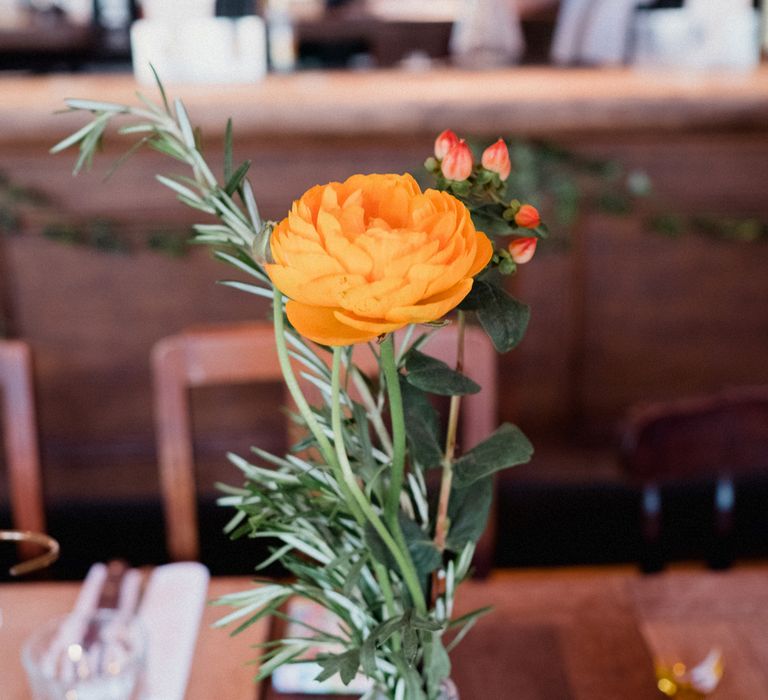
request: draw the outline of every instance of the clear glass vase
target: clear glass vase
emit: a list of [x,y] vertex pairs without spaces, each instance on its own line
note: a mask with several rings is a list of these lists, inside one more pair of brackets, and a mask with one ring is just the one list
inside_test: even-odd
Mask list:
[[[441,683],[440,693],[437,698],[437,700],[460,700],[460,696],[456,685],[449,677]],[[381,691],[375,696],[375,700],[389,700],[390,696],[385,692]]]

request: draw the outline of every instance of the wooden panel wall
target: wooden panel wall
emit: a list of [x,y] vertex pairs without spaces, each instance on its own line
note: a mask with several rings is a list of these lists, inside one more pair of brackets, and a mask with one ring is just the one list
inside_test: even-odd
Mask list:
[[[729,384],[768,382],[768,245],[715,242],[692,236],[669,240],[645,229],[639,217],[621,218],[586,212],[569,251],[543,252],[513,281],[517,293],[534,308],[529,336],[520,348],[502,359],[502,419],[517,421],[535,434],[591,436],[606,442],[625,408],[634,401],[696,392]],[[66,474],[86,466],[101,467],[106,488],[115,472],[154,465],[148,357],[153,342],[188,325],[252,318],[267,313],[261,301],[213,284],[230,273],[203,249],[176,260],[144,249],[126,257],[52,243],[30,230],[19,236],[0,240],[7,321],[16,335],[30,341],[35,351],[43,454],[49,481],[66,480]],[[624,133],[560,137],[561,142],[586,153],[618,157],[628,165],[645,167],[672,209],[768,217],[765,189],[768,146],[764,133],[701,132],[660,135]],[[155,172],[173,172],[175,165],[154,154],[139,154],[106,185],[100,179],[117,150],[109,147],[93,174],[70,178],[71,156],[49,157],[46,144],[4,148],[0,168],[21,184],[38,187],[56,198],[64,211],[149,225],[191,223],[196,217],[153,181]],[[400,137],[252,139],[238,143],[238,155],[253,159],[254,186],[265,216],[279,218],[294,198],[310,185],[362,171],[416,170],[431,147],[430,135]],[[210,455],[251,439],[267,446],[276,445],[274,407],[243,392],[221,397],[230,408],[208,408],[200,401],[201,451]],[[135,488],[154,488],[150,478]]]

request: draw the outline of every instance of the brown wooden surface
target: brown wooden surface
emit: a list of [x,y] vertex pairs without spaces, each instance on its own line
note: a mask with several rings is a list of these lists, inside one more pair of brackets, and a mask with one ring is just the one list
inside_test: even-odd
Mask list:
[[[16,583],[0,585],[0,611],[3,615],[0,627],[0,697],[4,700],[29,700],[30,696],[19,654],[23,642],[37,626],[58,615],[65,614],[73,605],[79,589],[79,583]],[[250,646],[266,639],[268,626],[265,622],[254,625],[243,635],[233,638],[220,629],[214,629],[210,626],[224,614],[223,608],[207,606],[204,612],[191,673],[186,700],[228,700],[247,700],[256,698],[253,681],[258,666],[246,665],[253,657]],[[212,579],[208,596],[212,600],[226,594],[248,589],[249,579],[235,578]]]
[[[651,74],[625,69],[560,69],[548,67],[526,67],[482,72],[447,69],[407,73],[395,70],[368,72],[308,72],[289,75],[270,75],[260,84],[244,86],[169,86],[174,96],[180,96],[205,132],[221,133],[226,116],[232,116],[240,134],[329,135],[407,134],[421,131],[434,132],[449,121],[453,130],[492,135],[509,132],[540,134],[626,129],[687,129],[695,127],[762,127],[768,118],[768,66],[745,76],[719,75],[697,78],[664,74]],[[60,137],[84,121],[82,115],[54,116],[66,97],[81,97],[134,104],[136,85],[131,75],[84,76],[0,77],[0,144]]]
[[[470,582],[459,589],[457,615],[491,603],[494,612],[482,618],[453,654],[453,675],[462,697],[471,700],[649,700],[660,697],[655,685],[652,660],[658,656],[697,663],[714,647],[722,649],[726,671],[717,691],[710,696],[714,700],[751,700],[768,696],[768,607],[768,568],[758,567],[719,573],[682,569],[654,576],[642,576],[628,569],[593,569],[497,573],[488,583]],[[279,694],[268,688],[264,700],[300,700],[308,696]]]
[[[698,661],[714,646],[723,652],[725,674],[712,700],[757,700],[768,695],[768,567],[752,566],[719,573],[685,568],[645,577],[630,569],[580,569],[498,572],[487,582],[470,581],[459,590],[457,614],[492,603],[494,611],[482,619],[453,654],[455,677],[463,697],[472,700],[647,700],[659,697],[655,688],[653,657]],[[0,584],[0,608],[4,616],[0,632],[0,675],[3,700],[27,700],[28,696],[18,652],[23,639],[40,623],[72,606],[79,587],[77,583]],[[229,638],[225,631],[209,629],[222,610],[208,607],[202,625],[187,699],[244,700],[251,697],[253,666],[243,666],[252,653],[248,646],[267,636],[267,625],[256,625],[244,636]],[[248,579],[213,579],[210,597],[248,588]],[[262,700],[289,699],[270,692]]]
[[[0,403],[2,428],[0,435],[4,441],[7,470],[6,479],[9,489],[14,529],[45,533],[45,519],[42,482],[37,437],[37,426],[35,410],[31,354],[28,345],[20,341],[0,341]],[[25,558],[40,552],[35,545],[23,544],[18,547]]]

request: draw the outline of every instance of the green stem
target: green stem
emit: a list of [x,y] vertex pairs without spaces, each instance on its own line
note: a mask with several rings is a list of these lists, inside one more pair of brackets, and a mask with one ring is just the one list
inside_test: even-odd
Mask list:
[[381,362],[388,394],[393,443],[392,466],[386,511],[388,521],[390,525],[397,524],[397,519],[400,506],[400,499],[404,478],[406,439],[404,413],[398,373],[394,355],[394,339],[391,333],[381,345]]
[[[371,555],[372,564],[375,575],[383,594],[388,618],[391,619],[397,615],[397,610],[388,572],[385,566],[374,560],[373,555]],[[394,651],[399,651],[401,647],[400,633],[395,633],[392,637],[392,644]]]
[[426,614],[426,603],[413,562],[406,548],[399,546],[360,488],[356,480],[347,456],[343,438],[341,418],[340,387],[340,372],[342,348],[334,347],[333,355],[331,394],[332,424],[337,459],[344,482],[365,517],[370,523],[391,553],[401,573],[416,608],[422,614]]
[[356,366],[352,366],[353,380],[359,393],[373,427],[386,454],[391,458],[393,453],[393,447],[392,442],[382,419],[381,413],[376,404],[364,377],[361,371]]
[[364,522],[365,518],[352,493],[346,486],[346,482],[341,476],[341,469],[330,441],[319,424],[301,389],[291,366],[285,339],[284,320],[282,300],[282,293],[275,288],[273,304],[273,320],[278,358],[282,373],[287,387],[299,412],[316,440],[321,453],[326,462],[334,472],[347,502],[353,515],[360,524]]
[[[458,427],[459,411],[461,399],[460,395],[452,395],[450,402],[445,452],[442,462],[442,473],[436,520],[434,543],[437,548],[441,553],[445,549],[449,527],[448,512],[453,473],[453,465]],[[456,371],[461,373],[463,366],[465,318],[464,312],[458,311],[457,356]]]

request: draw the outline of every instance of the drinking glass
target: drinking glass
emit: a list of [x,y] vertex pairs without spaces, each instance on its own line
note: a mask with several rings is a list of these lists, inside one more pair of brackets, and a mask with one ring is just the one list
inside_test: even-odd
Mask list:
[[145,634],[138,619],[113,610],[100,609],[91,615],[74,614],[54,619],[33,633],[22,648],[22,661],[26,671],[34,700],[137,700],[140,696],[146,649]]

